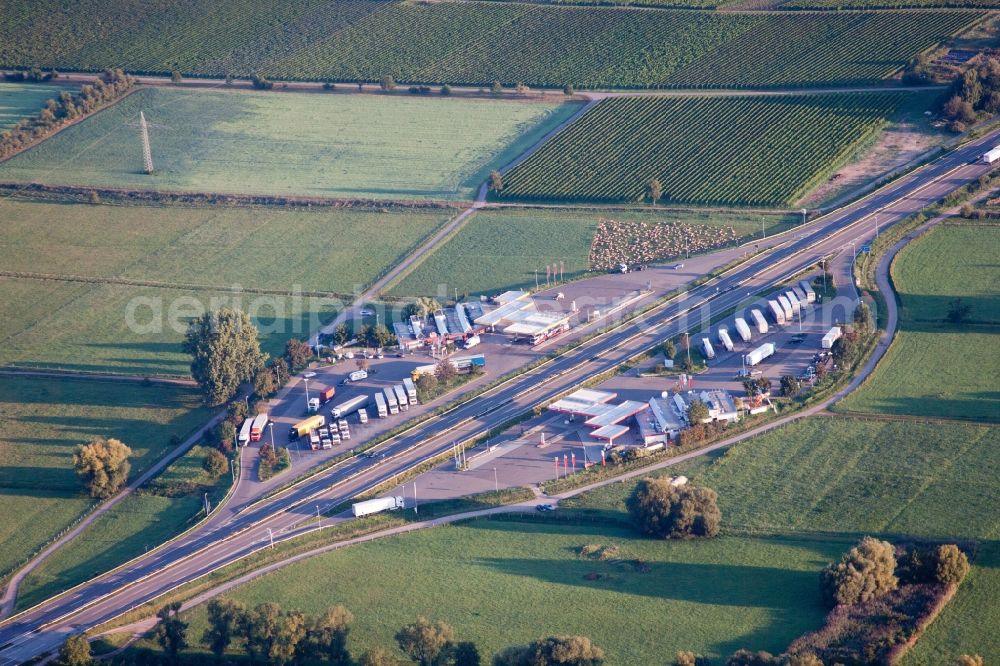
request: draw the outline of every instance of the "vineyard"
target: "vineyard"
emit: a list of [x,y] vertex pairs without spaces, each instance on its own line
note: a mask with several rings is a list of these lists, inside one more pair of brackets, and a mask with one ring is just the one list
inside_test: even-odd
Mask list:
[[19,1],[0,15],[0,67],[36,65],[71,70],[95,70],[118,65],[132,72],[167,73],[176,68],[187,76],[249,76],[253,71],[288,80],[376,81],[388,75],[402,82],[488,85],[497,80],[509,87],[520,81],[531,86],[598,88],[809,86],[877,81],[897,70],[918,53],[971,24],[984,14],[974,11],[724,13],[599,6],[568,6],[490,2],[420,3],[362,0],[283,2],[279,0],[225,0],[209,3],[193,1],[84,0],[67,12],[60,0]]
[[833,168],[879,130],[910,95],[904,93],[871,93],[730,98],[697,97],[679,98],[634,97],[606,99],[504,176],[503,199],[614,202],[642,201],[649,179],[659,179],[663,192],[662,200],[669,203],[762,206],[790,205],[825,178]]

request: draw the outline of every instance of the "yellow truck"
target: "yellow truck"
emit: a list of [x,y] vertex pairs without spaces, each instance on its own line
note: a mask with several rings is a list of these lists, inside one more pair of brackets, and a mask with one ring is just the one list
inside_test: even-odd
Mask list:
[[289,441],[294,441],[304,436],[308,435],[310,431],[323,427],[325,424],[325,417],[321,414],[315,414],[297,423],[290,428],[289,435]]

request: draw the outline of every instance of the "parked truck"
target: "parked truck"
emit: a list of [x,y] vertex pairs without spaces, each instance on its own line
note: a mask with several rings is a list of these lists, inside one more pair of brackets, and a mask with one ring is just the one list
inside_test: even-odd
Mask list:
[[842,335],[842,329],[838,326],[834,326],[821,338],[821,347],[824,349],[831,349],[838,338],[839,339]]
[[401,496],[389,496],[391,497],[380,498],[360,502],[352,504],[352,512],[355,517],[360,517],[377,513],[388,510],[391,511],[405,508],[405,499]]
[[341,419],[353,413],[359,409],[367,405],[369,400],[367,395],[363,395],[352,398],[341,403],[333,407],[331,414],[334,419]]
[[402,384],[393,385],[393,389],[397,401],[401,409],[408,410],[409,404],[407,394]]
[[808,298],[805,292],[800,287],[796,286],[791,290],[796,297],[799,302],[801,308],[806,309],[809,303]]
[[312,429],[309,433],[310,448],[313,450],[320,450],[322,443],[320,434],[318,430]]
[[357,370],[352,372],[348,375],[349,381],[353,382],[360,381],[367,378],[368,374],[366,370]]
[[770,313],[776,324],[781,325],[785,324],[785,319],[784,310],[777,300],[768,300],[768,308]]
[[777,301],[784,314],[785,322],[791,322],[793,318],[794,313],[791,305],[787,298],[783,295],[777,295]]
[[751,331],[746,321],[742,318],[735,318],[735,327],[739,335],[743,342],[750,342],[752,338]]
[[417,404],[418,400],[416,386],[411,378],[407,377],[408,378],[403,378],[402,382],[407,394],[410,404]]
[[731,352],[735,349],[732,341],[726,328],[720,328],[718,331],[718,337],[719,341],[723,346],[726,350]]
[[399,413],[399,405],[393,389],[390,387],[383,390],[388,408],[390,414],[394,415]]
[[267,426],[268,420],[268,415],[265,413],[260,413],[255,416],[252,423],[250,433],[250,441],[255,442],[260,441],[262,438],[264,430]]
[[788,301],[791,306],[794,315],[798,315],[801,311],[801,305],[793,290],[789,290],[784,293],[785,297]]
[[323,404],[327,403],[332,400],[335,395],[336,391],[334,387],[329,387],[324,389],[320,393],[320,399]]
[[364,408],[358,409],[359,422],[362,424],[368,424],[368,411]]
[[765,359],[771,356],[775,353],[775,347],[773,343],[767,342],[745,355],[744,360],[745,364],[750,367],[757,365]]
[[992,164],[998,160],[1000,160],[1000,146],[996,146],[983,154],[982,157],[982,162],[988,164]]
[[799,284],[802,290],[806,296],[806,300],[808,303],[812,303],[816,302],[816,294],[809,283],[805,280],[801,280]]
[[289,433],[289,440],[294,441],[308,434],[311,430],[323,427],[326,422],[325,417],[321,414],[316,414],[299,422],[291,427]]
[[708,359],[715,359],[715,351],[708,337],[702,339],[702,346],[704,355]]
[[379,418],[386,418],[388,415],[388,411],[387,404],[385,398],[381,392],[377,392],[374,397],[375,397],[376,406]]
[[245,446],[249,444],[251,440],[250,439],[251,428],[253,421],[252,417],[245,419],[239,432],[237,441],[239,446]]
[[481,343],[481,339],[479,335],[474,335],[465,340],[464,347],[466,349],[470,349],[480,344]]
[[759,334],[765,334],[768,332],[769,328],[768,324],[761,310],[757,309],[753,309],[751,312],[751,316],[757,328]]

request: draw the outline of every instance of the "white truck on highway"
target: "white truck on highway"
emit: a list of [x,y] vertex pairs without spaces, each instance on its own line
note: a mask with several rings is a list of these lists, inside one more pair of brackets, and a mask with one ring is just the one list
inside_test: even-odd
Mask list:
[[768,342],[755,349],[744,356],[744,361],[747,366],[752,367],[758,364],[775,353],[775,344]]
[[718,337],[719,341],[723,346],[726,350],[732,352],[734,348],[734,346],[726,328],[720,328],[718,331]]
[[752,337],[750,329],[746,321],[742,318],[735,318],[735,327],[743,342],[750,342]]
[[377,513],[388,510],[391,511],[405,508],[405,499],[401,496],[389,496],[391,497],[379,498],[360,502],[352,504],[352,512],[355,517],[360,517]]
[[982,162],[988,164],[992,164],[998,160],[1000,160],[1000,146],[996,146],[983,154],[982,157]]

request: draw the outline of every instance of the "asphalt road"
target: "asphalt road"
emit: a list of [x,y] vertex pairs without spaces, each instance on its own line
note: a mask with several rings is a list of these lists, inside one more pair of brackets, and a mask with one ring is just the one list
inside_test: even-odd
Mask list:
[[380,447],[386,459],[352,458],[285,493],[237,512],[219,511],[200,527],[167,546],[110,574],[88,582],[0,624],[0,665],[19,663],[56,648],[68,635],[107,621],[182,584],[266,546],[271,535],[276,539],[291,538],[317,509],[334,505],[391,478],[429,457],[450,450],[452,443],[483,432],[562,392],[576,387],[590,376],[614,368],[630,356],[711,317],[711,313],[741,306],[748,294],[816,263],[820,258],[854,244],[858,249],[875,231],[872,215],[876,213],[882,229],[989,171],[989,166],[975,163],[975,158],[998,141],[999,129],[855,203],[810,223],[795,237],[735,269],[652,310],[638,320],[588,342],[545,365],[524,374]]

